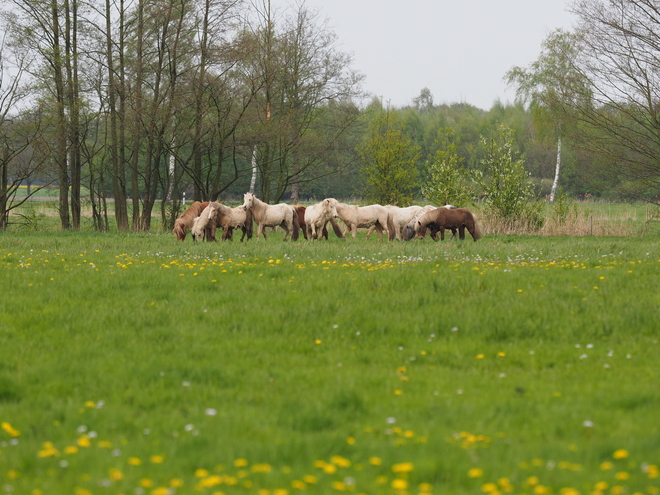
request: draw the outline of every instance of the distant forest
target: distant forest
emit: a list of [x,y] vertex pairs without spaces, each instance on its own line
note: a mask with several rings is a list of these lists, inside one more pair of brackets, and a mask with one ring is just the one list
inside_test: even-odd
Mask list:
[[[409,107],[391,108],[388,103],[363,93],[360,74],[320,16],[303,5],[275,14],[266,0],[259,4],[237,0],[140,0],[125,2],[91,0],[13,0],[3,3],[0,54],[0,228],[6,228],[9,211],[21,206],[14,193],[22,185],[57,187],[62,229],[79,229],[82,205],[91,204],[96,228],[106,231],[112,221],[119,230],[149,230],[155,209],[167,229],[183,209],[182,199],[236,202],[251,188],[264,202],[303,202],[335,197],[359,203],[373,196],[367,168],[388,176],[393,138],[407,174],[389,185],[412,191],[402,202],[427,202],[423,190],[434,177],[429,167],[453,150],[452,165],[468,178],[475,172],[488,179],[487,142],[501,125],[512,131],[511,153],[521,158],[538,197],[552,200],[559,193],[576,198],[659,201],[660,155],[660,29],[646,29],[648,25],[660,26],[660,1],[582,0],[571,7],[581,22],[575,32],[556,31],[549,35],[536,62],[527,67],[513,67],[504,77],[516,90],[517,102],[484,110],[466,103],[436,104],[428,88],[422,88]],[[472,201],[484,194],[478,187],[472,190]]]

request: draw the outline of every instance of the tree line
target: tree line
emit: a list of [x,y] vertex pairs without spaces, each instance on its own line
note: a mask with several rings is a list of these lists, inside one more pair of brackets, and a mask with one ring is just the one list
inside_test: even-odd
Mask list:
[[659,1],[579,0],[570,7],[580,21],[573,32],[555,31],[545,40],[538,60],[528,67],[513,67],[504,77],[517,90],[517,101],[481,110],[467,103],[436,104],[427,87],[405,107],[391,108],[386,101],[363,94],[360,75],[321,16],[301,5],[286,11],[273,11],[268,0],[257,3],[229,0],[3,0],[0,55],[0,228],[6,228],[10,212],[24,202],[13,194],[19,186],[32,183],[31,193],[44,186],[58,187],[58,208],[62,229],[80,229],[82,204],[90,205],[95,229],[150,230],[155,208],[164,228],[170,228],[184,207],[181,200],[219,200],[235,198],[252,189],[264,202],[291,201],[336,197],[401,205],[443,197],[467,201],[498,197],[498,162],[533,186],[531,197],[554,199],[559,192],[576,196],[604,196],[657,202],[659,135],[657,72],[659,30],[649,29],[660,20]]

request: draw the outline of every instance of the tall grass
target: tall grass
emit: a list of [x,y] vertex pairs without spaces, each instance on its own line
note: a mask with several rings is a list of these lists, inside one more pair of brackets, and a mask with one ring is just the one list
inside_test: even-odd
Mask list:
[[276,493],[493,493],[591,493],[607,485],[603,493],[655,493],[660,459],[658,366],[658,285],[660,266],[655,239],[488,236],[479,241],[384,243],[339,240],[289,243],[272,234],[266,242],[176,243],[170,234],[42,233],[0,235],[0,423],[0,480],[6,492],[55,494]]

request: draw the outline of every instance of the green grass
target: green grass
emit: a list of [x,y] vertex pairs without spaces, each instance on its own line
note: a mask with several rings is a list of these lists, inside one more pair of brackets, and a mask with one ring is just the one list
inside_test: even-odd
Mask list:
[[282,242],[280,233],[270,235],[267,242],[176,243],[170,234],[35,233],[0,234],[0,422],[8,423],[0,434],[0,483],[7,492],[45,494],[286,493],[484,493],[605,493],[658,493],[660,454],[658,357],[660,256],[656,238],[485,237],[477,243],[452,241],[379,244],[360,235],[356,241]]

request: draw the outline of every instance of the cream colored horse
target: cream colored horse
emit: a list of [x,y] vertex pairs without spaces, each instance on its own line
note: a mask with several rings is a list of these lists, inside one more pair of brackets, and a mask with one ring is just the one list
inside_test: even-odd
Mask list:
[[267,237],[264,228],[269,226],[273,227],[280,226],[285,230],[284,240],[287,240],[290,234],[292,240],[297,240],[299,233],[299,226],[297,220],[297,214],[292,206],[282,203],[275,205],[270,205],[260,200],[252,193],[244,193],[244,203],[242,207],[246,210],[250,210],[254,219],[258,224],[257,241],[263,233],[265,240]]
[[306,208],[304,217],[305,219],[305,226],[308,239],[321,239],[321,233],[326,226],[333,218],[337,216],[336,207],[338,201],[333,198],[327,198],[322,201]]
[[391,217],[385,207],[381,205],[372,205],[361,207],[353,205],[348,205],[344,203],[338,203],[335,207],[338,216],[346,225],[345,235],[350,231],[355,239],[358,227],[367,227],[374,226],[379,235],[379,242],[382,241],[382,235],[383,231],[387,231],[390,241],[394,238],[395,229]]

